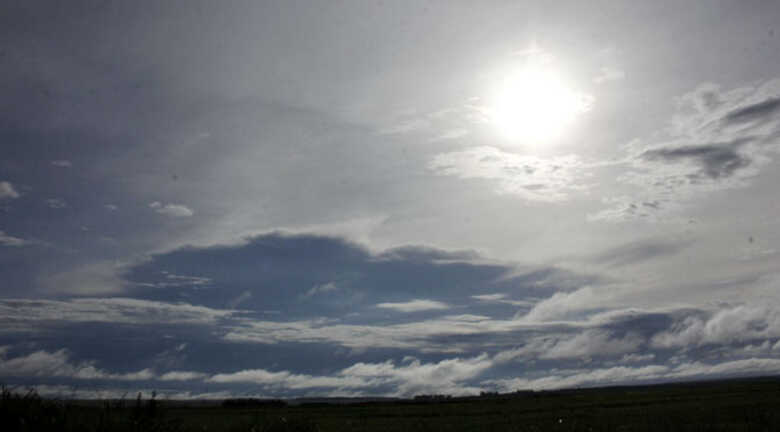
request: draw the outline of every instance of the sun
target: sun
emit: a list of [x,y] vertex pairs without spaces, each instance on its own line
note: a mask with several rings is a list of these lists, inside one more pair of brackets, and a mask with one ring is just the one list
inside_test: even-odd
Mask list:
[[561,135],[577,116],[589,109],[592,98],[571,88],[561,74],[550,65],[529,62],[504,73],[498,80],[492,92],[487,110],[489,120],[503,137],[514,142],[535,143],[546,142]]

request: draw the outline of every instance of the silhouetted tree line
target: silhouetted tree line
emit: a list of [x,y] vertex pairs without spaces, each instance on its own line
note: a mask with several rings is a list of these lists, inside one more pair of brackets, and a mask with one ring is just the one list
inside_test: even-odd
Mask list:
[[227,399],[222,402],[222,407],[225,408],[283,408],[288,405],[285,401],[278,399],[269,399],[247,398],[230,398],[232,399]]
[[447,400],[452,399],[452,395],[440,394],[433,394],[427,395],[423,394],[425,395],[420,395],[414,396],[413,400],[422,402],[429,401],[443,401]]

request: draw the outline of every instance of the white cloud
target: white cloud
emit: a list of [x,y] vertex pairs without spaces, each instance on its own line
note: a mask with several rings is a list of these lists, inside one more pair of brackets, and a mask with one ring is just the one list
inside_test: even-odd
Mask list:
[[[402,348],[414,348],[426,352],[462,352],[467,349],[473,349],[472,344],[462,345],[447,341],[437,340],[437,336],[445,336],[472,335],[507,332],[527,326],[523,323],[516,320],[492,320],[488,317],[476,315],[451,315],[432,319],[422,320],[417,322],[378,326],[337,324],[322,320],[294,321],[281,322],[267,321],[240,320],[241,325],[232,327],[224,337],[228,341],[273,344],[281,342],[324,343],[338,344],[345,347],[358,349],[383,347]],[[484,345],[482,340],[478,346]]]
[[771,307],[742,305],[737,307],[721,309],[713,313],[709,317],[689,316],[678,322],[670,329],[655,335],[651,342],[655,348],[691,347],[712,344],[725,344],[780,337],[780,310]]
[[198,372],[186,371],[172,371],[163,374],[159,376],[159,379],[163,381],[186,381],[199,380],[203,379],[208,376],[203,373]]
[[437,301],[420,299],[417,299],[406,302],[394,303],[380,303],[376,305],[377,307],[406,313],[430,310],[439,310],[448,309],[450,305]]
[[25,246],[32,244],[34,242],[20,238],[11,236],[7,234],[3,231],[0,231],[0,246],[16,247]]
[[119,207],[117,205],[111,204],[106,204],[105,203],[104,208],[110,211],[117,211]]
[[125,283],[121,278],[119,274],[122,269],[121,265],[111,261],[101,261],[52,275],[43,278],[43,284],[48,291],[52,292],[85,295],[116,294],[122,291]]
[[341,374],[347,376],[356,376],[393,384],[396,389],[397,395],[409,395],[425,393],[467,394],[474,393],[474,389],[459,384],[478,376],[492,367],[493,363],[485,353],[475,357],[446,359],[436,363],[422,363],[416,359],[402,366],[397,366],[390,362],[378,363],[359,363],[343,370]]
[[6,181],[0,181],[0,200],[7,199],[14,199],[20,197],[20,194],[16,191],[14,187],[10,182]]
[[648,362],[654,360],[656,356],[652,353],[644,354],[639,354],[633,353],[631,354],[626,354],[618,361],[621,363],[639,363]]
[[240,382],[257,384],[278,389],[296,389],[329,387],[334,388],[357,387],[368,387],[369,383],[362,379],[343,376],[336,376],[332,377],[322,376],[315,376],[303,374],[295,374],[288,371],[271,372],[264,369],[254,369],[250,370],[245,370],[233,373],[217,374],[208,379],[209,382],[220,383],[235,383]]
[[530,301],[515,300],[507,299],[507,295],[502,293],[494,293],[496,294],[473,295],[470,297],[481,302],[495,303],[499,303],[508,304],[516,306],[530,306],[534,304],[534,302]]
[[[394,389],[393,396],[408,396],[425,393],[474,394],[482,388],[493,388],[503,391],[511,391],[523,389],[547,389],[598,385],[642,381],[662,381],[682,378],[727,376],[754,373],[772,373],[780,371],[780,359],[754,358],[711,364],[699,362],[682,362],[674,366],[653,364],[636,367],[620,366],[586,369],[555,369],[536,376],[482,381],[480,387],[473,386],[472,381],[504,360],[496,356],[495,360],[484,354],[468,358],[453,358],[425,364],[412,357],[407,357],[399,366],[391,361],[379,363],[358,363],[337,372],[331,376],[296,374],[289,371],[271,371],[263,369],[253,369],[213,375],[206,381],[218,383],[253,383],[261,386],[267,391],[324,388],[338,389],[344,391],[367,390],[373,393],[389,388]],[[626,354],[620,361],[627,362],[646,362],[654,359],[653,355]]]
[[164,204],[164,205],[158,201],[155,201],[151,203],[150,202],[149,207],[153,209],[158,213],[168,216],[173,217],[190,217],[194,215],[194,211],[184,205],[180,204],[172,204],[174,203]]
[[611,332],[598,329],[590,329],[573,335],[554,336],[546,336],[534,338],[521,348],[498,353],[495,357],[496,362],[506,362],[518,359],[532,358],[557,360],[564,359],[577,359],[588,360],[595,357],[612,357],[636,351],[645,340],[637,334],[628,334],[616,338]]
[[51,300],[5,299],[0,300],[0,322],[19,322],[57,325],[57,323],[78,322],[97,322],[135,324],[177,323],[182,324],[212,324],[221,318],[231,316],[235,311],[216,309],[184,303],[171,303],[125,298],[79,298],[65,301]]
[[68,160],[54,160],[50,162],[52,166],[64,168],[68,168],[72,167],[72,163]]
[[137,283],[133,285],[160,288],[184,287],[201,288],[212,284],[212,279],[207,277],[183,275],[179,275],[165,271],[162,272],[163,277],[161,281]]
[[603,307],[604,296],[600,297],[596,295],[592,287],[585,287],[569,293],[565,292],[558,292],[551,297],[536,304],[531,310],[526,313],[519,313],[516,317],[517,320],[530,323],[537,322],[543,322],[567,319],[574,317],[584,312],[597,310]]
[[636,368],[621,366],[607,368],[568,370],[559,370],[537,378],[517,378],[486,381],[482,384],[492,385],[501,391],[506,392],[520,390],[538,390],[576,387],[586,385],[606,385],[616,383],[646,380],[656,380],[661,379],[670,371],[669,367],[662,365],[649,365]]
[[643,338],[636,334],[627,334],[622,337],[615,337],[607,331],[601,330],[588,330],[565,340],[560,340],[548,351],[541,353],[541,358],[553,359],[570,358],[578,358],[599,356],[613,356],[636,351],[643,342]]
[[697,376],[712,376],[739,375],[759,373],[776,373],[780,372],[780,359],[772,358],[751,358],[747,359],[734,360],[716,364],[710,364],[699,362],[684,363],[679,365],[669,374],[668,378],[687,378]]
[[601,68],[599,74],[593,78],[593,82],[597,84],[602,84],[607,82],[623,80],[625,77],[625,72],[621,69],[611,66],[605,66]]
[[90,362],[74,363],[70,361],[70,354],[65,348],[54,352],[36,351],[26,355],[7,359],[4,354],[0,354],[0,376],[27,377],[65,377],[79,379],[100,379],[133,381],[154,379],[155,375],[148,369],[122,374],[110,373],[96,367]]
[[561,156],[547,159],[535,156],[514,154],[487,145],[462,151],[438,154],[428,163],[428,168],[440,175],[454,176],[463,179],[483,179],[495,182],[498,192],[515,195],[531,201],[541,201],[552,202],[566,200],[570,192],[586,189],[583,180],[588,175],[584,172],[585,166],[575,155]]
[[332,282],[327,283],[314,286],[305,293],[300,296],[303,299],[307,299],[317,295],[334,292],[339,290],[339,288],[336,284]]
[[252,291],[246,290],[240,294],[236,297],[227,302],[227,306],[232,309],[233,308],[235,308],[240,304],[247,300],[248,300],[253,297]]
[[498,301],[504,299],[506,296],[506,294],[498,293],[494,294],[474,295],[470,296],[476,300],[485,301]]
[[60,198],[52,198],[44,200],[46,204],[49,208],[56,209],[60,209],[65,208],[67,207],[67,203],[64,199]]
[[324,388],[349,389],[358,389],[392,387],[396,396],[409,396],[422,393],[471,394],[475,393],[479,390],[462,384],[481,374],[493,365],[486,353],[475,357],[462,359],[458,358],[447,359],[434,363],[422,363],[415,358],[402,365],[396,365],[391,361],[380,363],[357,363],[336,373],[332,376],[316,376],[280,371],[274,372],[263,369],[254,369],[213,375],[208,381],[219,383],[230,383],[241,382],[257,384],[268,388],[285,389]]

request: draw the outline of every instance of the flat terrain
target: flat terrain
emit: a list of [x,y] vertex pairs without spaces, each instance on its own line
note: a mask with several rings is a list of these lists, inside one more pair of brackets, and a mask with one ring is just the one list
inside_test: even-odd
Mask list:
[[[322,403],[267,407],[223,407],[219,405],[200,405],[163,401],[156,403],[130,401],[123,409],[106,402],[103,406],[59,403],[58,409],[66,411],[61,424],[35,424],[36,418],[31,418],[20,424],[15,420],[25,413],[9,411],[10,397],[4,398],[2,411],[4,430],[109,430],[256,431],[490,431],[780,431],[780,378],[761,378],[709,382],[633,387],[620,387],[495,395],[476,398],[454,398],[432,401],[406,401],[326,404]],[[48,402],[41,400],[43,410]]]

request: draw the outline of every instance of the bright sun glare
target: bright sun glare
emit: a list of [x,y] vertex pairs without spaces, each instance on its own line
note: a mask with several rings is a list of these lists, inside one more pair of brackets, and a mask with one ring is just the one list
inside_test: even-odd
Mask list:
[[501,134],[510,140],[537,143],[549,140],[560,135],[576,116],[589,108],[590,100],[588,96],[572,90],[558,72],[549,66],[537,64],[527,64],[504,75],[493,91],[489,108],[489,118]]

